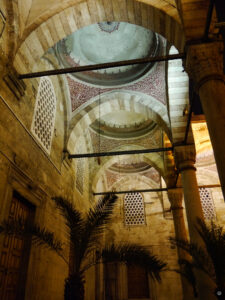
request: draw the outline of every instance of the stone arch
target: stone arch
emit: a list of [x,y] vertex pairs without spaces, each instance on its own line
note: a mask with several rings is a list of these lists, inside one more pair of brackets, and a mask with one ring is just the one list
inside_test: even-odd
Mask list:
[[136,24],[152,30],[162,35],[179,50],[183,49],[184,41],[184,35],[181,24],[169,15],[158,8],[135,0],[122,1],[116,0],[112,0],[108,1],[107,10],[103,5],[102,1],[98,0],[94,1],[90,0],[86,0],[78,3],[72,6],[73,2],[70,3],[69,7],[60,12],[56,10],[53,16],[43,22],[43,19],[38,22],[38,27],[31,26],[21,41],[15,56],[14,62],[14,66],[19,73],[25,73],[31,71],[37,71],[35,64],[45,52],[59,41],[78,29],[98,22],[109,21],[121,21]]
[[[165,181],[165,177],[164,168],[161,156],[157,153],[151,153],[147,154],[139,154],[139,160],[147,163],[157,170],[159,173],[164,179]],[[107,169],[116,162],[118,158],[114,156],[115,157],[110,157],[104,161],[99,170],[96,170],[96,174],[93,179],[92,184],[92,190],[95,191],[96,187],[98,181]],[[121,157],[121,162],[123,158],[125,159],[130,157],[129,156],[129,155]],[[140,146],[136,146],[135,149],[141,149],[141,147]],[[133,147],[129,147],[130,150]],[[123,150],[121,149],[116,149],[119,150]]]
[[75,145],[74,144],[78,137],[83,134],[84,130],[99,117],[99,111],[102,116],[110,112],[117,111],[122,109],[125,110],[144,114],[147,117],[151,119],[157,124],[165,131],[169,138],[171,137],[169,122],[165,105],[161,103],[153,97],[140,93],[135,92],[122,91],[117,92],[113,91],[101,95],[101,103],[99,108],[99,97],[95,97],[91,99],[86,103],[82,105],[71,120],[70,131],[68,138],[67,146],[69,151],[73,151]]

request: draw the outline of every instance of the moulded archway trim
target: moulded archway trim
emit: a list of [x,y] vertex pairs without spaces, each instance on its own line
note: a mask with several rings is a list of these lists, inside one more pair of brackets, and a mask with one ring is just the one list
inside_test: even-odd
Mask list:
[[162,128],[166,133],[169,138],[171,138],[171,134],[167,112],[166,107],[159,101],[152,97],[139,92],[119,91],[113,91],[101,95],[100,100],[98,96],[91,99],[80,107],[76,112],[70,123],[70,129],[68,138],[67,149],[72,154],[75,148],[75,144],[78,139],[80,135],[83,135],[85,130],[97,119],[102,116],[106,114],[120,110],[124,110],[137,113],[140,113],[144,115],[148,118],[152,120]]
[[[158,171],[160,175],[164,178],[165,174],[164,173],[164,167],[163,163],[162,158],[158,153],[152,153],[148,154],[139,155],[137,159],[141,162],[145,162],[147,163]],[[97,170],[96,174],[93,179],[92,190],[96,192],[96,186],[99,179],[104,173],[105,171],[111,167],[114,163],[118,162],[118,157],[113,156],[115,157],[108,158],[104,160],[99,168],[99,170]],[[131,157],[128,155],[120,159],[121,163],[123,159],[127,159]],[[141,147],[137,145],[134,149],[140,149],[143,147]],[[129,146],[128,149],[133,149],[134,147],[135,146]],[[122,147],[116,150],[121,150],[124,148]],[[128,176],[130,175],[126,175],[126,177]]]
[[44,54],[49,48],[53,47],[56,43],[72,33],[81,28],[95,23],[107,21],[112,21],[127,22],[145,27],[158,33],[165,37],[171,44],[175,45],[178,50],[183,50],[184,42],[184,36],[181,24],[179,23],[172,17],[156,7],[134,0],[123,1],[115,0],[108,0],[108,9],[105,8],[102,1],[98,0],[94,1],[89,0],[80,2],[59,12],[56,8],[56,13],[43,22],[43,18],[36,22],[37,25],[30,26],[30,29],[23,35],[15,55],[14,66],[19,73],[24,73],[33,71],[37,71],[36,63]]

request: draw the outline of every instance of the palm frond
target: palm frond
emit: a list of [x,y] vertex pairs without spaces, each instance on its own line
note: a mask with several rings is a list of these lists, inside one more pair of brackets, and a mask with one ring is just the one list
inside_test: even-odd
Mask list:
[[192,264],[193,267],[203,271],[204,272],[211,278],[213,279],[214,278],[214,274],[212,262],[207,253],[203,248],[194,243],[191,243],[185,240],[178,239],[170,237],[170,242],[180,248],[184,250],[191,255],[193,259]]
[[185,277],[192,287],[194,296],[195,297],[197,298],[198,296],[197,287],[196,278],[194,272],[194,266],[192,262],[186,259],[179,259],[180,270],[176,270],[178,269],[172,270],[179,274]]
[[18,220],[11,219],[13,220],[7,220],[3,221],[0,227],[0,233],[3,233],[9,235],[13,235],[31,238],[33,243],[37,245],[41,245],[53,250],[59,254],[62,250],[62,243],[58,240],[55,237],[53,232],[48,231],[48,230],[37,225],[35,225],[27,221],[25,223],[24,220],[20,218],[16,219]]
[[160,281],[161,279],[160,272],[164,271],[167,264],[162,261],[152,254],[145,248],[142,246],[134,244],[118,244],[120,245],[111,244],[101,251],[100,256],[102,258],[104,263],[109,262],[123,262],[131,265],[133,264],[145,268],[150,275],[154,280]]
[[65,223],[67,227],[69,236],[71,241],[76,241],[78,244],[80,240],[83,232],[85,221],[82,217],[80,212],[75,208],[71,202],[61,197],[53,197],[52,199],[55,203],[57,208],[60,210],[61,214],[65,219]]
[[111,219],[112,213],[113,213],[113,209],[117,199],[117,196],[112,194],[108,194],[102,198],[94,207],[89,209],[86,216],[84,229],[82,233],[82,240],[80,246],[80,259],[81,259],[90,252],[94,248],[105,228],[105,225],[108,224]]
[[225,250],[225,233],[222,227],[216,224],[212,221],[211,221],[210,225],[206,225],[204,222],[199,219],[197,221],[197,227],[196,227],[199,234],[204,242],[207,252],[213,264],[215,272],[216,278],[216,283],[219,285],[224,284],[225,278],[225,254],[224,256]]

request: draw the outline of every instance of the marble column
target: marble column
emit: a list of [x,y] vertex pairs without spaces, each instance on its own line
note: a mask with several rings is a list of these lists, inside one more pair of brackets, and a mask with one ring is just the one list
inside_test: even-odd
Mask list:
[[[174,226],[176,239],[187,241],[188,240],[187,236],[187,231],[185,226],[183,210],[182,203],[182,198],[183,194],[181,189],[169,189],[168,192],[168,196],[171,206],[172,213],[173,217]],[[181,280],[183,293],[183,300],[189,300],[194,299],[194,295],[192,286],[191,285],[184,276],[181,276]],[[191,260],[191,258],[186,251],[178,247],[177,248],[178,256],[179,260]],[[183,269],[182,263],[180,266],[181,273]]]
[[224,156],[225,144],[225,78],[223,72],[223,44],[220,42],[214,42],[205,44],[193,45],[187,47],[186,71],[194,81],[196,90],[199,94],[206,120],[212,144],[222,189],[224,197],[225,199],[225,161]]
[[[180,146],[175,148],[175,157],[176,165],[181,175],[185,205],[189,231],[190,241],[194,243],[203,248],[205,247],[202,239],[196,230],[197,220],[198,219],[204,220],[202,208],[200,198],[196,175],[196,170],[194,166],[196,153],[194,145],[188,145],[184,146]],[[199,296],[199,300],[215,300],[214,292],[215,286],[208,276],[202,272],[197,270],[195,272],[196,277]]]

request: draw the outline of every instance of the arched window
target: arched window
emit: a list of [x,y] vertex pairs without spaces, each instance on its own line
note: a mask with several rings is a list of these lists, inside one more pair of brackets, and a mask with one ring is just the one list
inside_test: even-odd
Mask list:
[[207,188],[199,188],[199,190],[201,202],[204,218],[209,220],[214,219],[215,219],[216,216],[215,211],[213,200],[209,189]]
[[47,77],[42,77],[40,80],[35,106],[33,119],[31,129],[32,132],[38,141],[49,154],[51,150],[51,145],[54,128],[55,119],[56,111],[56,97],[51,79]]
[[125,225],[144,225],[146,224],[145,220],[145,216],[144,201],[142,195],[139,193],[129,193],[125,195],[124,200],[124,213]]

